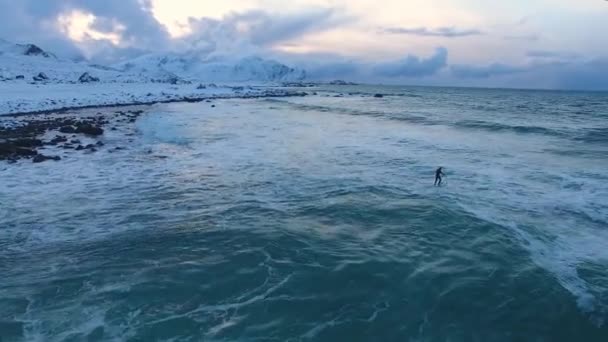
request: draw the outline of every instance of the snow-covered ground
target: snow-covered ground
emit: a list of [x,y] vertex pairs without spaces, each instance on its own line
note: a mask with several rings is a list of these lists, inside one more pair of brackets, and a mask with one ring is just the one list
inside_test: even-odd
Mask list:
[[[31,44],[14,44],[0,39],[0,115],[46,111],[69,108],[147,103],[226,97],[269,96],[284,96],[290,94],[285,90],[266,87],[252,87],[251,84],[276,84],[277,82],[302,80],[305,76],[305,71],[291,68],[275,61],[254,57],[229,62],[213,61],[205,61],[194,56],[169,54],[165,56],[155,55],[145,55],[131,61],[111,66],[92,65],[84,61],[76,61],[60,58]],[[216,86],[213,82],[221,84],[238,84],[239,86]]]
[[122,105],[161,102],[213,98],[260,96],[284,96],[290,93],[284,90],[262,87],[236,87],[222,86],[199,89],[197,84],[189,84],[173,85],[161,83],[99,83],[77,84],[34,84],[14,82],[0,82],[0,115],[44,111],[66,108],[75,108],[95,106]]

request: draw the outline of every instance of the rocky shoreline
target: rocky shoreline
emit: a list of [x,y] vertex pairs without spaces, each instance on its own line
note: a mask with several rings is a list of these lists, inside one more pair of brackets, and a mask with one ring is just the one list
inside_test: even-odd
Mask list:
[[107,130],[117,130],[117,125],[121,123],[134,123],[139,116],[145,112],[142,110],[127,110],[127,111],[105,112],[98,112],[92,115],[66,114],[59,114],[39,115],[33,114],[10,118],[5,121],[0,121],[0,161],[6,161],[13,164],[22,159],[31,159],[33,163],[39,163],[51,160],[58,161],[62,159],[59,155],[49,155],[49,151],[56,153],[61,150],[71,150],[92,153],[103,147],[105,143],[100,139]]
[[246,99],[274,97],[301,97],[311,95],[305,92],[276,89],[268,90],[260,92],[241,93],[243,87],[230,87],[236,92],[229,94],[219,94],[210,96],[207,94],[199,96],[194,95],[190,96],[185,96],[169,97],[162,99],[156,99],[148,101],[142,101],[132,100],[110,104],[79,105],[59,107],[55,108],[30,111],[8,112],[10,113],[0,114],[0,118],[5,117],[14,117],[41,114],[56,114],[63,113],[75,110],[86,109],[97,109],[118,108],[130,106],[147,106],[156,104],[169,103],[189,102],[191,103],[202,102],[210,100],[238,98],[242,99]]
[[[274,90],[260,93],[248,94],[234,94],[230,96],[219,96],[194,98],[186,97],[158,101],[144,102],[138,102],[105,106],[80,107],[11,114],[0,116],[0,162],[15,163],[20,160],[30,160],[34,163],[62,160],[59,151],[80,151],[84,153],[93,153],[106,146],[102,140],[107,131],[115,131],[127,124],[134,124],[138,117],[144,113],[143,108],[160,103],[189,102],[212,102],[219,99],[306,96],[306,93]],[[123,147],[115,147],[115,151]],[[213,103],[209,107],[216,107]],[[114,108],[123,110],[109,110]]]

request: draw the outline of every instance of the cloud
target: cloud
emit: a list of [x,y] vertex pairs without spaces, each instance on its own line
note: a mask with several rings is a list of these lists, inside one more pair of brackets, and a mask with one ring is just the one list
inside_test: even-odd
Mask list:
[[[608,89],[608,61],[605,56],[606,51],[597,46],[594,53],[605,53],[603,58],[591,58],[584,50],[573,53],[558,51],[530,50],[525,53],[528,63],[519,65],[509,64],[509,59],[499,59],[497,63],[473,65],[469,64],[448,65],[448,50],[439,47],[431,56],[409,55],[400,60],[382,62],[361,60],[351,56],[304,54],[297,56],[276,48],[294,44],[310,45],[314,34],[334,29],[352,21],[343,8],[309,6],[288,12],[260,9],[230,13],[221,18],[190,18],[185,31],[190,33],[174,39],[152,13],[152,0],[0,0],[0,38],[22,43],[35,43],[57,54],[75,56],[84,51],[97,62],[109,63],[135,57],[146,52],[178,51],[199,57],[204,61],[225,58],[239,58],[255,55],[275,59],[305,68],[314,79],[343,78],[365,82],[408,83],[467,85],[549,87],[547,88]],[[385,34],[451,38],[480,36],[486,34],[481,29],[448,27],[437,28],[421,27],[386,27],[378,29],[377,34]],[[543,36],[520,26],[528,26],[529,17],[513,24],[514,30],[495,34],[496,38],[504,40],[506,50],[524,46],[533,47]],[[86,14],[88,30],[75,41],[69,39],[59,19],[69,17],[75,13]],[[353,25],[349,34],[361,34],[361,42],[367,42],[378,37],[363,36],[371,32],[356,31],[362,26]],[[540,25],[542,17],[535,18],[535,25]],[[563,48],[567,50],[568,44],[565,36]],[[337,35],[327,35],[335,41]],[[375,28],[382,22],[373,22]],[[491,53],[480,50],[481,55]],[[469,50],[476,45],[466,45]],[[333,0],[322,3],[338,3]],[[539,30],[548,28],[534,26]],[[275,1],[261,1],[268,4]]]
[[337,79],[342,79],[350,81],[365,82],[391,83],[395,84],[413,78],[421,79],[425,77],[436,75],[447,65],[448,53],[447,49],[440,47],[430,56],[426,58],[413,55],[409,55],[401,60],[374,62],[354,59],[335,54],[312,54],[300,55],[280,54],[276,58],[306,70],[309,79],[321,81]]
[[507,35],[503,36],[504,41],[505,40],[518,41],[527,41],[531,42],[540,40],[540,36],[536,34],[523,34],[519,35]]
[[[348,21],[348,17],[335,9],[317,7],[286,14],[271,13],[263,10],[251,10],[243,12],[232,12],[220,19],[204,18],[190,18],[187,28],[190,34],[178,39],[172,39],[165,26],[158,22],[152,12],[152,0],[63,0],[59,1],[21,0],[0,0],[0,36],[22,42],[32,42],[40,44],[45,48],[57,52],[61,55],[75,55],[83,52],[96,62],[110,63],[112,58],[119,60],[129,57],[138,51],[142,52],[187,51],[211,58],[226,56],[237,58],[254,54],[268,54],[274,45],[301,37],[307,34],[326,30]],[[67,27],[58,20],[62,18],[69,18],[76,13],[91,16],[88,23],[88,29],[100,34],[81,33],[77,41],[69,40]]]
[[[567,60],[542,59],[523,65],[512,65],[497,63],[486,65],[455,65],[450,68],[453,81],[463,84],[481,86],[501,86],[528,88],[562,89],[581,90],[608,90],[608,58],[601,57],[588,60],[573,59]],[[552,53],[541,53],[537,55],[555,55]]]
[[374,74],[384,77],[420,77],[433,75],[446,66],[447,66],[448,50],[442,47],[436,49],[435,54],[426,59],[411,55],[408,55],[405,59],[394,62],[388,62],[376,65],[374,69]]
[[539,70],[538,78],[548,78],[553,80],[552,88],[561,89],[586,90],[608,90],[608,58],[597,58],[587,61],[581,62],[559,63],[555,63],[547,65]]
[[156,20],[151,12],[151,0],[73,0],[51,1],[27,0],[0,0],[0,35],[10,39],[25,42],[35,42],[60,53],[78,50],[77,44],[69,39],[62,30],[58,22],[59,17],[73,13],[77,11],[95,16],[91,28],[104,32],[116,33],[116,27],[121,26],[119,33],[123,46],[135,47],[143,49],[156,48],[168,45],[169,36],[165,28]]
[[532,20],[532,16],[530,15],[526,15],[528,16],[524,16],[517,21],[517,25],[519,26],[523,26],[527,24]]
[[92,38],[88,38],[78,44],[84,50],[86,50],[88,55],[92,56],[89,61],[97,64],[108,65],[121,62],[138,57],[148,52],[149,51],[136,48],[126,47],[120,47],[116,46],[111,42],[107,40],[97,40]]
[[312,65],[308,65],[306,69],[309,78],[315,80],[327,80],[343,78],[350,79],[360,79],[364,69],[363,65],[354,61],[334,61],[336,62],[322,63],[315,63]]
[[346,18],[338,18],[334,9],[324,9],[316,9],[289,15],[271,15],[262,11],[253,11],[246,14],[247,18],[252,25],[250,29],[252,42],[261,45],[270,45],[275,43],[297,38],[309,33],[321,31],[334,26],[344,21]]
[[33,1],[22,1],[0,0],[0,38],[4,38],[11,41],[21,43],[29,43],[33,42],[41,45],[45,48],[50,49],[54,52],[64,53],[73,56],[81,54],[79,50],[70,39],[66,37],[49,21],[49,17],[43,15],[46,10],[53,10],[54,3],[48,1],[40,2],[40,9],[32,8]]
[[536,50],[531,50],[526,53],[526,56],[530,57],[539,58],[548,58],[559,57],[561,53],[552,51]]
[[581,57],[578,53],[559,51],[535,50],[531,50],[526,53],[527,57],[538,59],[542,59],[565,60],[571,60],[576,59]]
[[[103,32],[114,32],[111,30],[119,24],[125,29],[120,30],[121,40],[125,46],[141,48],[156,48],[168,43],[170,38],[168,31],[157,21],[152,13],[150,0],[106,0],[102,1],[94,0],[65,0],[66,8],[63,10],[80,10],[94,15],[95,19],[93,23],[93,27]],[[103,29],[112,29],[107,31]]]
[[427,37],[440,37],[453,38],[471,36],[477,35],[481,35],[484,33],[477,29],[460,29],[453,27],[443,27],[435,29],[432,29],[424,27],[414,28],[409,28],[391,27],[381,29],[381,32],[393,34],[400,34],[420,36]]
[[317,8],[306,11],[288,14],[272,14],[268,12],[259,10],[252,10],[244,12],[233,12],[220,19],[206,18],[190,19],[188,25],[191,32],[181,40],[182,46],[191,45],[193,50],[197,50],[204,54],[226,55],[258,53],[271,48],[277,44],[301,37],[308,34],[329,29],[349,19],[339,14],[332,8]]
[[338,79],[367,83],[373,82],[378,83],[397,84],[414,79],[420,80],[436,75],[448,65],[448,49],[439,46],[432,55],[425,57],[409,54],[404,59],[379,62],[373,62],[355,59],[336,54],[320,54],[316,53],[299,55],[284,53],[276,55],[277,59],[306,70],[309,81],[324,81]]
[[464,78],[487,78],[495,76],[505,75],[525,72],[529,70],[529,66],[515,66],[498,63],[492,63],[494,64],[478,66],[472,65],[453,65],[450,69],[453,75],[457,77]]

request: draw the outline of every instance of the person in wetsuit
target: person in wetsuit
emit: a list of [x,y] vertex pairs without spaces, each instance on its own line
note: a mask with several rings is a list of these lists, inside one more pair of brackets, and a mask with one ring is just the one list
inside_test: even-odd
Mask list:
[[437,186],[441,186],[442,182],[442,176],[444,175],[443,171],[443,167],[440,167],[436,170],[435,175],[435,181],[434,185]]

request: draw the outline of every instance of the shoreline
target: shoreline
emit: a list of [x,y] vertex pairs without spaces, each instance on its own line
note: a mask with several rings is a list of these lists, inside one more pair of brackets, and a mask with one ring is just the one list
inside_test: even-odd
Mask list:
[[[146,102],[138,101],[110,104],[67,107],[61,108],[0,115],[0,162],[5,161],[11,165],[21,160],[30,159],[35,163],[41,163],[50,160],[59,161],[69,156],[70,152],[81,151],[88,153],[96,152],[105,147],[104,139],[109,131],[121,131],[130,129],[130,124],[134,124],[139,116],[145,112],[145,108],[156,104],[167,103],[199,103],[204,101],[211,103],[215,100],[268,98],[306,96],[308,93],[280,89],[273,89],[256,92],[242,93],[237,91],[229,94],[207,94],[195,97],[187,96],[176,98],[160,99]],[[120,146],[113,150],[125,148]]]
[[200,96],[184,96],[177,98],[170,98],[147,101],[140,101],[120,102],[105,104],[82,105],[58,107],[59,108],[18,112],[0,113],[0,118],[14,118],[31,115],[38,115],[61,114],[74,110],[95,109],[106,109],[133,106],[149,106],[157,104],[170,103],[177,103],[181,102],[188,103],[196,103],[209,100],[234,99],[252,99],[256,98],[285,97],[301,97],[311,95],[305,92],[284,90],[277,87],[270,90],[265,90],[258,93],[254,92],[250,93],[216,94]]

